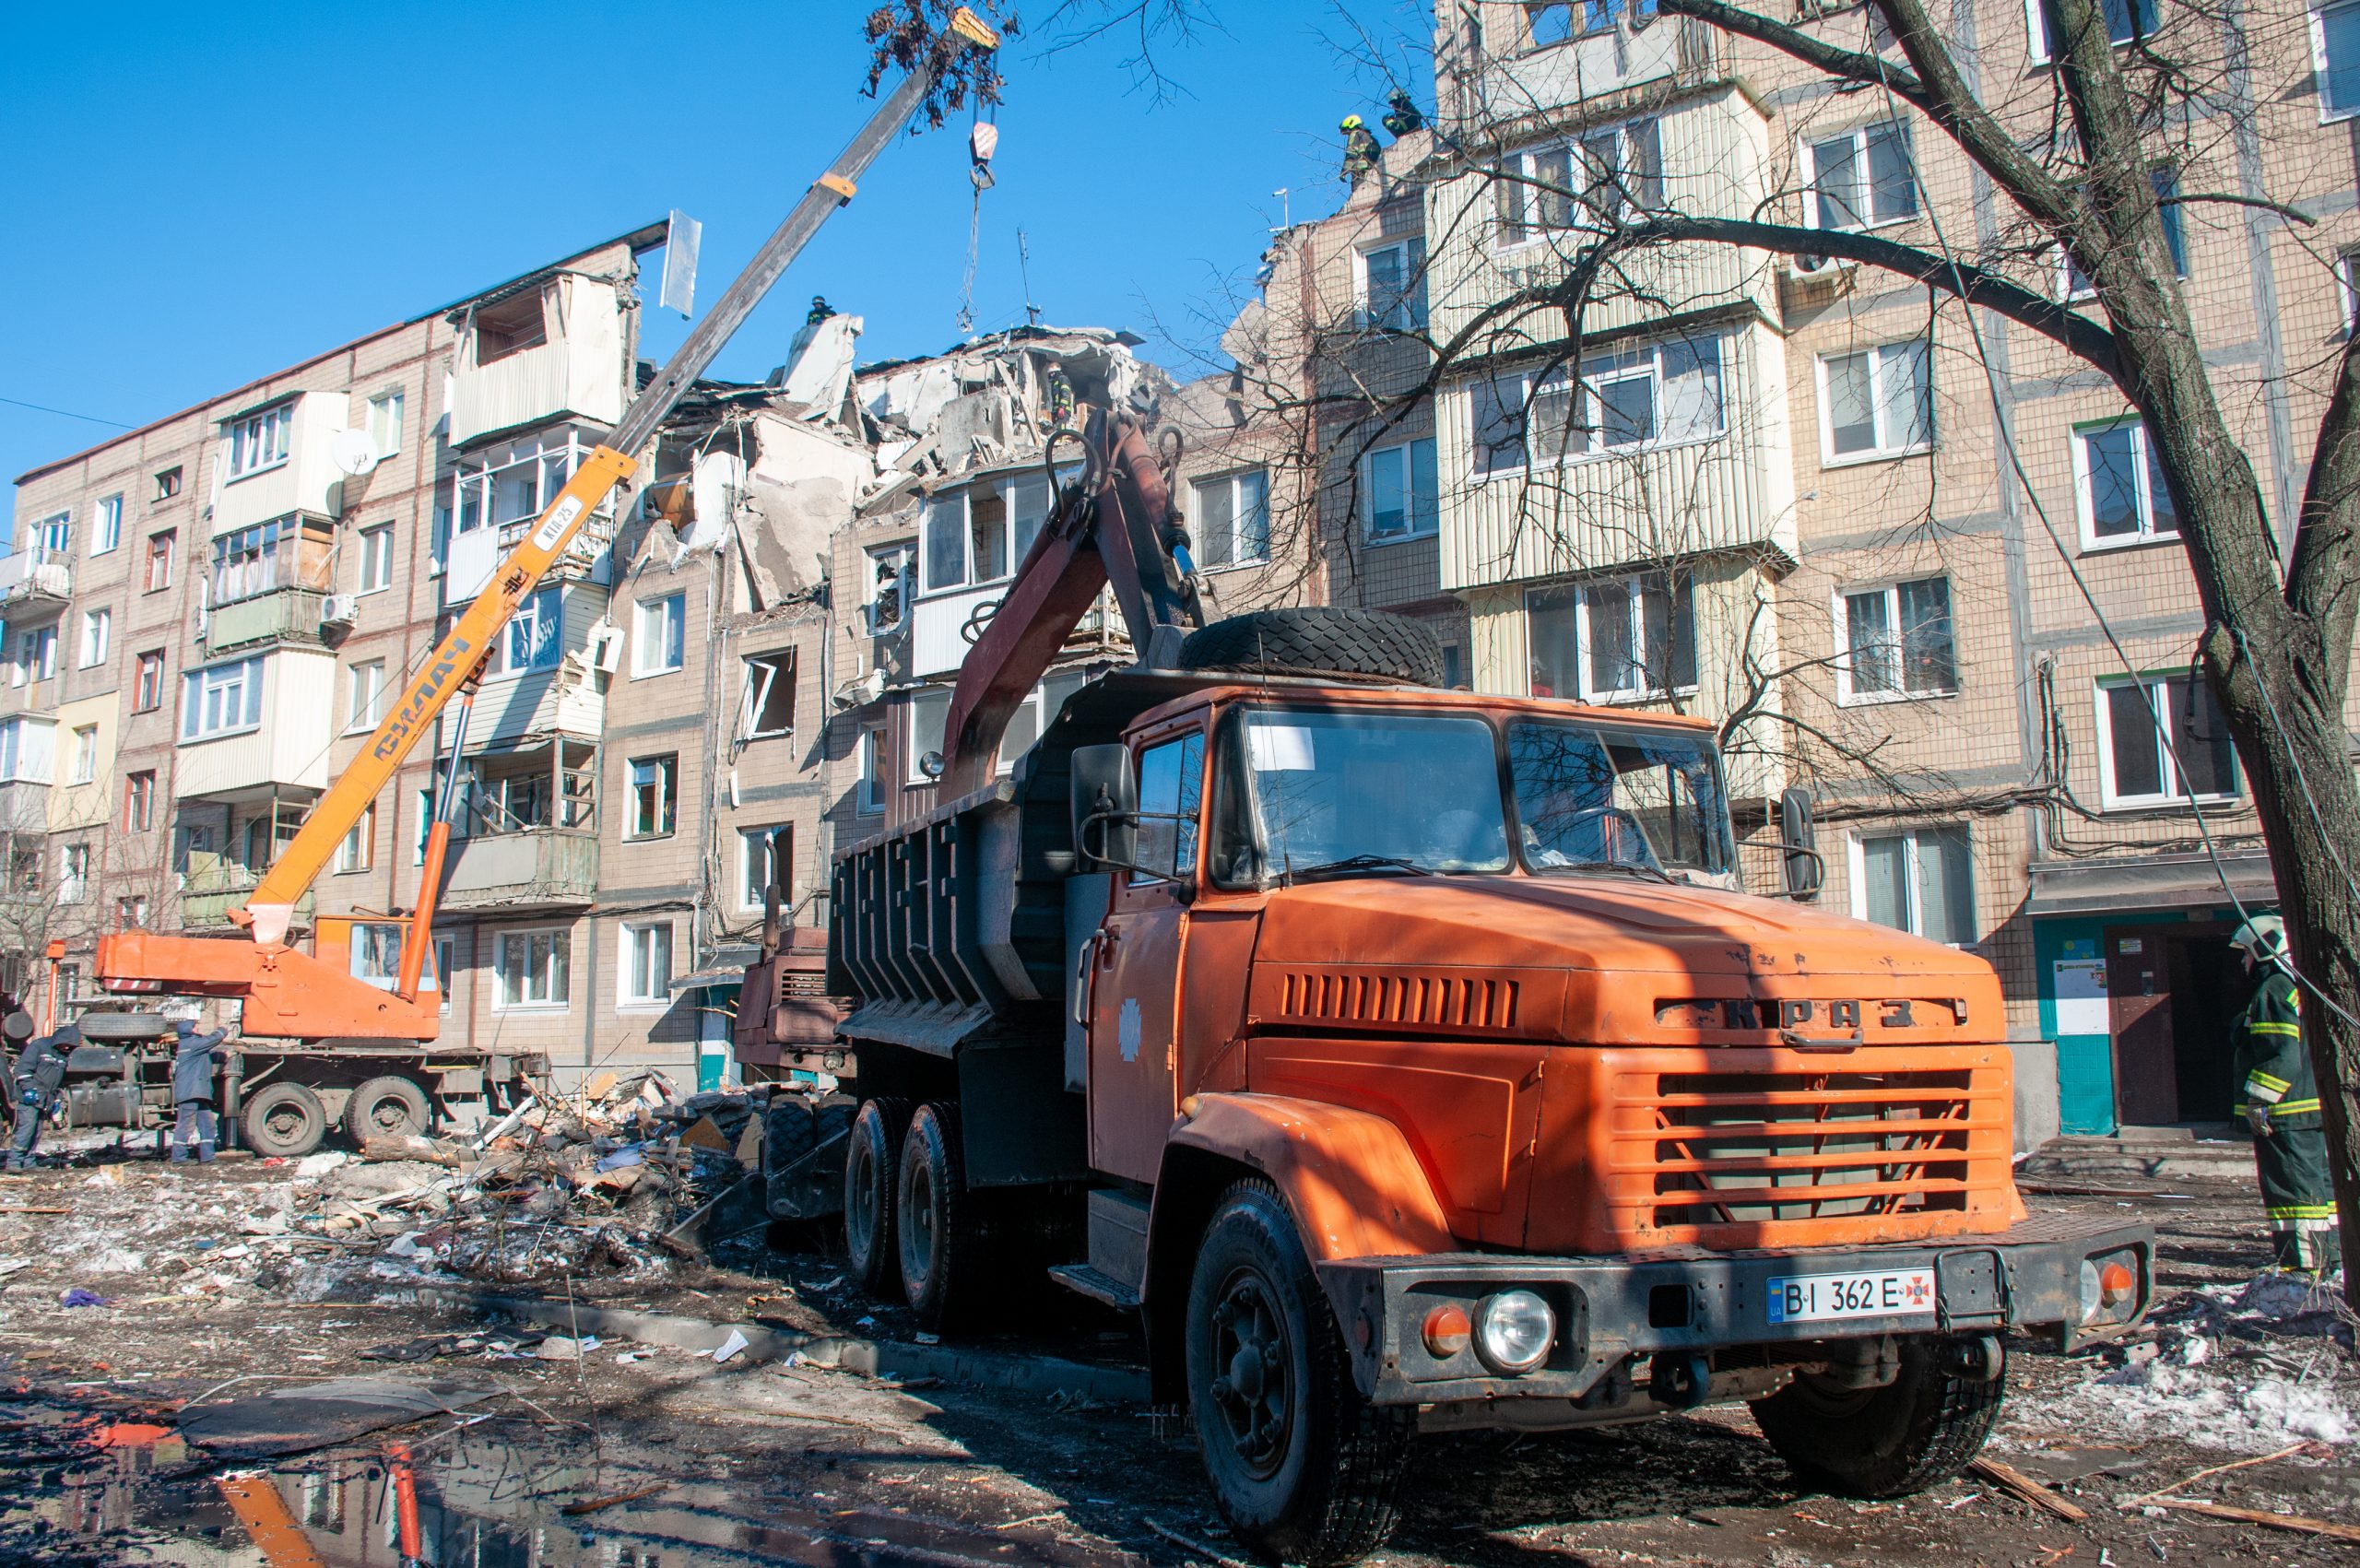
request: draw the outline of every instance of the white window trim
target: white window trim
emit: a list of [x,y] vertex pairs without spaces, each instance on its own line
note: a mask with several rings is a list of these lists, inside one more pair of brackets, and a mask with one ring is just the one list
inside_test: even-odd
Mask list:
[[[1426,287],[1428,265],[1422,233],[1377,241],[1354,249],[1354,308],[1357,325],[1366,330],[1394,334],[1420,332],[1425,328],[1431,316]],[[1398,310],[1405,314],[1401,325],[1389,320],[1378,320],[1371,303],[1369,264],[1372,256],[1390,251],[1402,253],[1406,290],[1386,313],[1389,317]],[[1414,319],[1410,319],[1406,308],[1414,300],[1419,302]]]
[[[1911,337],[1814,357],[1814,367],[1823,468],[1837,468],[1896,461],[1930,453],[1934,450],[1934,422],[1931,417],[1933,362],[1929,340],[1923,337]],[[1880,383],[1888,350],[1911,348],[1922,344],[1927,348],[1926,362],[1928,414],[1926,440],[1894,447],[1884,444],[1886,404]],[[1863,452],[1837,454],[1834,448],[1833,407],[1829,389],[1829,361],[1849,358],[1864,354],[1870,360],[1870,393],[1873,423],[1878,427],[1878,444]]]
[[881,771],[885,757],[882,727],[867,727],[858,731],[856,745],[855,813],[858,816],[881,816],[884,811],[885,784]]
[[[367,433],[376,456],[381,460],[395,455],[401,451],[406,434],[407,411],[405,388],[393,386],[370,396],[364,402],[365,417],[368,422]],[[379,408],[389,405],[395,411],[391,421],[393,441],[391,445],[380,445],[378,437]]]
[[[643,1014],[667,1011],[674,1000],[667,987],[675,975],[671,968],[678,950],[670,945],[678,939],[672,920],[653,920],[641,922],[622,922],[618,927],[618,958],[616,1004],[618,1010]],[[636,934],[659,929],[667,932],[667,992],[659,997],[634,993],[631,988],[636,979],[632,939]]]
[[[126,496],[124,491],[100,499],[95,511],[91,533],[92,546],[88,553],[93,557],[109,553],[121,547],[123,536],[123,525]],[[110,501],[112,505],[112,539],[108,536]]]
[[1888,703],[1939,701],[1958,696],[1955,676],[1959,656],[1954,609],[1953,620],[1952,656],[1954,682],[1948,690],[1920,691],[1856,691],[1852,686],[1852,645],[1849,623],[1849,598],[1877,592],[1885,596],[1891,625],[1897,638],[1899,631],[1898,588],[1903,582],[1919,582],[1948,573],[1928,573],[1921,576],[1840,584],[1832,589],[1832,619],[1835,633],[1835,669],[1839,704],[1846,706],[1872,706]]
[[[70,784],[77,785],[93,784],[97,780],[99,747],[99,725],[94,724],[76,727],[70,732],[74,753]],[[88,743],[86,750],[84,744],[86,737]]]
[[[631,678],[635,680],[679,672],[685,668],[686,633],[686,595],[683,591],[635,601],[631,639],[632,648]],[[680,654],[677,661],[667,664],[649,663],[652,639],[645,634],[650,611],[664,612],[665,607],[678,603],[680,630]],[[657,647],[653,650],[656,657],[666,656],[666,650]]]
[[[360,545],[356,595],[362,596],[390,591],[393,585],[394,523],[389,522],[359,530],[357,541]],[[384,581],[372,585],[368,580],[372,540],[383,540],[385,571]]]
[[[1858,234],[1910,222],[1925,216],[1926,198],[1915,159],[1914,139],[1907,119],[1886,116],[1866,121],[1844,130],[1825,129],[1802,131],[1797,136],[1797,167],[1805,171],[1802,185],[1804,226],[1818,231]],[[1829,226],[1820,222],[1819,173],[1815,145],[1847,136],[1853,143],[1855,165],[1861,171],[1863,195],[1869,190],[1867,179],[1867,132],[1885,124],[1899,125],[1908,151],[1912,185],[1918,199],[1914,211],[1889,218],[1873,218],[1858,225]]]
[[107,662],[111,650],[112,610],[102,607],[83,611],[77,650],[77,667],[85,669],[98,667]]
[[[2171,746],[2159,748],[2160,761],[2167,780],[2180,783],[2177,751],[2181,738],[2177,730],[2181,718],[2172,702],[2156,695],[2152,687],[2184,674],[2184,670],[2096,681],[2092,687],[2103,810],[2130,812],[2180,809],[2241,802],[2247,797],[2244,791],[2199,795],[2188,793],[2127,796],[2118,793],[2116,785],[2108,692],[2136,684],[2147,685],[2153,715],[2163,727]],[[2236,760],[2236,775],[2242,784],[2243,759]]]
[[2337,253],[2335,268],[2341,308],[2341,332],[2347,339],[2360,325],[2360,277],[2355,277],[2355,271],[2360,271],[2360,246],[2346,246]]
[[[796,649],[788,647],[739,655],[742,674],[738,734],[744,740],[791,738],[796,732],[796,702],[793,700],[800,693],[790,693],[790,723],[784,728],[765,730],[756,727],[777,678],[784,672],[800,685],[800,656]],[[773,660],[785,659],[784,670]]]
[[[911,605],[915,595],[918,545],[914,542],[888,547],[872,547],[864,553],[867,571],[863,582],[863,616],[868,634],[876,637],[894,634],[907,627]],[[891,623],[879,623],[877,617],[877,569],[889,563],[895,564],[898,578],[897,616]]]
[[[226,483],[233,483],[285,466],[292,457],[295,401],[290,399],[266,408],[254,411],[228,421],[222,437],[227,457],[223,470]],[[242,466],[238,465],[239,433],[247,427],[284,417],[284,432],[277,454],[270,461]]]
[[[669,838],[678,831],[680,810],[680,780],[679,753],[655,753],[625,760],[624,808],[625,842],[652,842]],[[642,763],[650,765],[663,792],[662,800],[668,821],[667,825],[643,831],[638,827],[638,785],[633,773]],[[664,764],[670,763],[668,779]]]
[[[1728,414],[1732,364],[1728,353],[1733,336],[1715,333],[1721,380],[1719,425],[1708,431],[1671,438],[1658,434],[1641,441],[1535,460],[1530,407],[1541,379],[1526,371],[1493,381],[1504,396],[1509,384],[1525,416],[1525,429],[1513,462],[1496,456],[1488,471],[1473,474],[1473,482],[1481,485],[1510,478],[1528,480],[1536,472],[1630,459],[1640,455],[1701,446],[1726,439],[1730,431]],[[1657,339],[1632,350],[1646,355],[1646,371],[1653,385],[1652,417],[1658,433],[1664,426],[1662,351],[1666,342]],[[1580,397],[1595,398],[1594,383],[1624,379],[1640,369],[1635,364],[1620,373],[1582,375]],[[1561,366],[1550,375],[1573,380],[1570,370]],[[1470,443],[1470,454],[1480,450],[1480,443]],[[1469,417],[1474,412],[1470,394]]]
[[[1652,111],[1602,125],[1589,126],[1575,136],[1543,138],[1514,149],[1504,159],[1516,165],[1514,172],[1528,183],[1539,178],[1528,171],[1532,160],[1548,152],[1564,148],[1569,154],[1569,167],[1579,166],[1583,158],[1582,139],[1611,131],[1615,136],[1618,178],[1629,175],[1627,133],[1633,125],[1652,121],[1656,124],[1659,178],[1669,183],[1669,175],[1660,165],[1664,162],[1663,113]],[[1516,241],[1504,238],[1495,197],[1490,214],[1490,247],[1494,255],[1517,256],[1554,243],[1559,235],[1600,233],[1604,226],[1594,220],[1578,220],[1562,228],[1550,228],[1528,219],[1525,237]],[[1520,186],[1525,202],[1536,203],[1543,194],[1537,183]],[[1577,29],[1568,42],[1591,35]],[[1577,214],[1587,211],[1577,199],[1574,208]],[[1572,0],[1577,9],[1583,8],[1583,0]]]
[[[1850,914],[1856,919],[1870,923],[1867,906],[1865,847],[1867,841],[1899,838],[1905,843],[1903,892],[1906,906],[1906,924],[1899,929],[1923,940],[1935,940],[1925,936],[1921,890],[1921,833],[1929,830],[1898,829],[1889,831],[1847,833],[1847,839]],[[1972,827],[1965,824],[1943,824],[1959,827],[1966,833],[1971,918],[1978,933],[1982,927],[1974,871],[1974,840]],[[1980,946],[1980,935],[1971,941],[1941,943],[1955,950],[1968,950]]]
[[[1660,689],[1644,687],[1601,690],[1591,690],[1592,663],[1588,594],[1611,584],[1622,584],[1631,604],[1634,639],[1638,647],[1637,669],[1646,669],[1652,653],[1645,645],[1646,630],[1641,589],[1650,576],[1663,576],[1676,613],[1678,583],[1669,574],[1640,572],[1528,588],[1524,602],[1527,635],[1528,640],[1533,595],[1543,591],[1573,589],[1575,621],[1575,701],[1600,707],[1631,705],[1693,694],[1700,687],[1693,683]],[[1692,643],[1695,642],[1693,625],[1695,595],[1693,581],[1689,584],[1692,621]],[[1530,678],[1528,669],[1526,678],[1528,694]],[[1701,644],[1696,651],[1701,664]]]
[[793,824],[784,821],[757,826],[738,828],[738,907],[740,912],[758,913],[764,909],[765,900],[760,896],[748,902],[746,896],[752,884],[753,858],[757,842],[767,844],[773,833]]
[[[516,927],[493,933],[492,947],[490,1011],[497,1013],[520,1012],[559,1013],[571,1010],[571,938],[573,931],[569,925]],[[503,962],[508,941],[525,940],[529,955],[529,938],[538,934],[563,937],[569,946],[567,996],[560,1000],[506,1002]]]
[[1388,453],[1403,453],[1404,489],[1413,501],[1414,470],[1410,454],[1418,441],[1435,441],[1434,437],[1418,437],[1369,451],[1361,461],[1360,483],[1361,487],[1359,531],[1364,548],[1381,548],[1438,537],[1442,498],[1438,441],[1435,446],[1436,472],[1435,506],[1433,525],[1422,530],[1414,525],[1414,504],[1410,506],[1412,527],[1401,532],[1379,536],[1375,531],[1372,474],[1375,459]]
[[[262,655],[253,655],[243,659],[227,661],[183,672],[181,695],[183,706],[175,724],[176,745],[198,745],[236,736],[255,733],[263,728],[268,715],[260,712],[266,695],[261,685],[265,678],[266,658]],[[249,672],[248,678],[256,684],[255,701],[248,705],[258,710],[255,720],[195,734],[189,734],[187,704],[191,679],[202,681],[207,672],[230,668],[234,666],[245,666]]]
[[2342,110],[2330,109],[2328,99],[2328,77],[2330,64],[2328,59],[2324,21],[2327,12],[2353,8],[2348,5],[2324,4],[2309,7],[2307,17],[2311,50],[2315,88],[2319,105],[2319,124],[2331,124],[2360,117],[2360,103]]
[[[363,661],[346,666],[347,678],[348,722],[345,733],[365,733],[373,729],[383,717],[383,708],[386,695],[386,660],[381,659]],[[376,681],[366,703],[362,702],[360,686],[360,672],[372,668],[376,670]]]
[[375,807],[372,802],[337,844],[335,871],[338,875],[350,875],[366,873],[374,869]]
[[[2082,548],[2086,552],[2113,550],[2165,544],[2179,544],[2182,536],[2178,531],[2156,532],[2152,488],[2154,477],[2150,466],[2143,419],[2135,414],[2073,426],[2071,432],[2078,518]],[[2094,534],[2094,513],[2086,437],[2127,427],[2133,430],[2132,455],[2140,525],[2138,533],[2103,539]]]
[[[1200,572],[1211,572],[1268,565],[1271,559],[1271,536],[1269,469],[1266,466],[1256,465],[1192,479],[1189,486],[1192,507],[1198,489],[1223,484],[1229,488],[1232,514],[1231,559],[1217,565],[1206,564],[1205,545],[1201,531],[1201,508],[1197,506],[1191,521],[1198,525],[1196,557]],[[1234,552],[1237,543],[1235,525],[1238,514],[1238,480],[1257,474],[1263,478],[1264,536],[1260,554],[1242,557]]]
[[[25,552],[36,559],[62,559],[71,554],[72,510],[67,509],[41,517],[31,524]],[[53,548],[46,541],[52,531],[63,531],[67,541],[64,547]]]

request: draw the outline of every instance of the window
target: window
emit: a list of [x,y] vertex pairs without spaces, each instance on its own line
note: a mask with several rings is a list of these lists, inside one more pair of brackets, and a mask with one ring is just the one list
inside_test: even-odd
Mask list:
[[62,904],[77,904],[88,901],[88,896],[91,856],[88,844],[78,843],[63,846],[57,900]]
[[56,668],[57,629],[53,625],[25,631],[19,634],[15,675],[11,684],[20,685],[29,679],[36,682],[54,678]]
[[[792,825],[775,825],[738,830],[739,907],[746,910],[764,909],[773,875],[782,845],[774,835],[784,835],[784,852],[791,876],[794,835]],[[791,884],[782,888],[782,912],[791,910],[793,895]]]
[[148,923],[149,901],[147,895],[119,896],[115,901],[115,924],[117,930],[145,927]]
[[41,892],[43,855],[39,848],[14,847],[10,852],[8,878],[8,887],[14,894],[23,897],[36,897]]
[[494,967],[498,979],[497,1008],[564,1008],[570,997],[571,934],[564,929],[502,932],[494,938]]
[[546,289],[537,289],[486,306],[473,312],[475,363],[483,366],[525,350],[548,344],[548,322],[544,308]]
[[39,556],[62,560],[71,553],[71,512],[61,512],[37,521],[33,525],[31,542]]
[[1662,159],[1658,125],[1651,118],[1587,131],[1574,141],[1528,149],[1505,157],[1494,185],[1499,243],[1504,246],[1528,242],[1551,231],[1602,228],[1664,203]]
[[2084,548],[2094,548],[2177,536],[2177,513],[2142,422],[2135,418],[2074,431],[2076,477]]
[[1211,569],[1265,561],[1268,557],[1269,524],[1267,470],[1257,468],[1194,484],[1194,532],[1198,567]]
[[663,836],[674,831],[676,809],[677,755],[631,760],[628,764],[631,805],[631,836],[637,838]]
[[119,493],[102,498],[98,505],[90,554],[104,554],[119,548],[122,538],[124,496]]
[[385,683],[385,662],[382,659],[357,663],[348,668],[348,730],[365,730],[372,727],[382,719]]
[[145,566],[144,591],[153,593],[171,587],[176,547],[176,530],[165,530],[150,536]]
[[2335,268],[2341,299],[2342,328],[2347,336],[2360,329],[2360,247],[2347,247],[2337,254]]
[[864,585],[868,630],[872,635],[883,636],[901,630],[911,583],[914,550],[906,545],[869,549],[870,571]]
[[1900,455],[1929,449],[1933,440],[1929,342],[1918,339],[1819,360],[1820,400],[1823,460],[1830,464]]
[[125,779],[124,825],[125,831],[143,832],[152,830],[157,775],[152,770],[130,772]]
[[1725,428],[1721,338],[1709,335],[1632,347],[1585,360],[1578,395],[1565,371],[1501,373],[1477,382],[1473,388],[1475,474],[1480,477],[1523,470],[1528,465],[1552,464],[1708,438]]
[[1428,320],[1425,266],[1425,242],[1422,236],[1412,236],[1398,242],[1362,252],[1359,258],[1359,302],[1361,325],[1383,331],[1408,332],[1424,329]]
[[137,654],[135,688],[135,713],[153,712],[160,706],[162,698],[165,655],[162,650],[153,650]]
[[177,466],[157,472],[153,477],[153,501],[159,503],[176,498],[181,492],[183,486],[183,467]]
[[1203,746],[1201,731],[1149,749],[1140,755],[1139,781],[1139,821],[1132,884],[1192,877],[1196,868]]
[[[2157,26],[2156,0],[2099,0],[2111,42],[2118,46],[2153,35]],[[2047,0],[2026,0],[2031,60],[2038,64],[2055,59],[2056,19]]]
[[[2183,278],[2189,275],[2183,209],[2178,202],[2179,183],[2177,168],[2160,164],[2151,171],[2151,183],[2158,199],[2157,214],[2176,275]],[[2061,292],[2068,301],[2086,299],[2094,295],[2094,286],[2072,260],[2060,250],[2058,254]]]
[[390,922],[356,922],[350,928],[349,967],[352,977],[377,988],[391,990],[397,986],[405,926]]
[[289,402],[232,422],[229,428],[230,452],[229,476],[231,480],[283,465],[291,454],[293,403]]
[[336,868],[339,873],[355,873],[370,870],[373,866],[375,830],[375,808],[373,803],[366,808],[339,843]]
[[635,606],[633,674],[637,678],[680,670],[684,661],[685,594],[676,594],[656,600],[641,601]]
[[1532,695],[1601,700],[1657,697],[1696,686],[1696,651],[1692,585],[1663,573],[1646,573],[1599,582],[1534,590],[1527,599],[1530,652]]
[[543,588],[520,604],[500,644],[497,660],[490,673],[498,676],[556,668],[561,661],[561,605],[560,589]]
[[359,535],[360,566],[357,592],[363,595],[390,588],[393,579],[394,546],[394,527],[389,524],[362,530]]
[[264,659],[256,657],[190,671],[184,675],[181,738],[184,742],[204,740],[260,727]]
[[1435,467],[1435,444],[1432,439],[1422,439],[1371,452],[1363,461],[1363,486],[1367,535],[1370,543],[1385,543],[1431,536],[1438,523],[1438,488]]
[[0,781],[48,784],[51,780],[53,725],[48,721],[20,716],[0,721]]
[[381,459],[393,455],[400,450],[402,444],[405,405],[405,393],[398,389],[383,392],[368,400],[368,433],[376,455]]
[[490,451],[478,462],[462,466],[454,475],[455,532],[464,535],[488,526],[500,530],[499,543],[511,546],[558,494],[589,450],[571,430],[557,430],[523,438]]
[[2233,798],[2241,793],[2237,761],[2228,728],[2207,681],[2181,674],[2100,684],[2097,690],[2103,802],[2109,807],[2134,807]]
[[85,611],[82,617],[78,667],[88,668],[102,665],[108,657],[111,629],[111,610],[102,608]]
[[672,924],[666,921],[643,924],[626,923],[620,928],[620,980],[618,1000],[622,1005],[669,1005],[672,970]]
[[855,810],[860,815],[878,815],[883,812],[882,765],[882,729],[870,728],[861,731],[858,742],[858,772],[855,797]]
[[1535,4],[1525,7],[1534,46],[1542,47],[1565,41],[1575,36],[1574,15],[1582,6],[1573,4]]
[[1966,827],[1957,826],[1855,839],[1852,845],[1852,914],[1856,916],[1955,947],[1976,941],[1972,870],[1972,838]]
[[1858,127],[1835,136],[1814,139],[1807,143],[1806,223],[1811,227],[1825,230],[1861,230],[1915,217],[1919,206],[1907,128],[1901,121],[1887,121]]
[[2309,15],[2314,71],[2323,120],[2343,119],[2360,112],[2360,3],[2323,5]]
[[935,496],[927,502],[921,535],[924,585],[929,591],[988,584],[1005,579],[1029,550],[1051,508],[1054,495],[1047,476],[1035,469]]
[[1839,632],[1845,655],[1837,666],[1839,695],[1847,701],[1951,694],[1956,690],[1955,648],[1947,579],[1940,576],[1842,594]]
[[794,649],[744,657],[744,677],[739,733],[749,738],[790,735],[795,728],[796,706],[796,658]]
[[268,522],[218,536],[212,542],[210,569],[207,580],[207,603],[218,607],[238,602],[292,584],[299,526],[293,518]]
[[74,751],[71,782],[76,784],[88,784],[95,782],[98,772],[99,751],[99,730],[96,725],[75,727],[73,733]]

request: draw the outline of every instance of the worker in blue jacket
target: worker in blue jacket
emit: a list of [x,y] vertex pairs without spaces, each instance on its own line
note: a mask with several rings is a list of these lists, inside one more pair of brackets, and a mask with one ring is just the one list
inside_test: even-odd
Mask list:
[[218,1030],[200,1034],[189,1020],[174,1021],[177,1042],[171,1079],[176,1115],[170,1162],[185,1162],[194,1138],[198,1161],[209,1163],[216,1156],[217,1052],[228,1031]]
[[34,1153],[41,1127],[61,1091],[70,1053],[82,1043],[79,1028],[68,1022],[51,1033],[31,1040],[18,1056],[14,1070],[17,1120],[6,1160],[6,1170],[21,1171],[37,1162]]
[[2237,1023],[2234,1062],[2239,1087],[2236,1112],[2247,1121],[2254,1136],[2257,1170],[2277,1267],[2326,1274],[2340,1266],[2338,1211],[2331,1183],[2320,1098],[2300,1031],[2300,991],[2287,967],[2285,932],[2280,917],[2265,914],[2248,917],[2231,937],[2259,983]]

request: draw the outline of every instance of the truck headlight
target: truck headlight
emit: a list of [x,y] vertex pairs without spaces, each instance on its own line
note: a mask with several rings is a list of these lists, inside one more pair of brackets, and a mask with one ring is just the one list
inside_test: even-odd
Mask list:
[[1520,1289],[1500,1292],[1485,1299],[1477,1311],[1474,1338],[1479,1357],[1494,1372],[1517,1376],[1536,1369],[1547,1357],[1556,1335],[1555,1315],[1546,1302],[1534,1291]]

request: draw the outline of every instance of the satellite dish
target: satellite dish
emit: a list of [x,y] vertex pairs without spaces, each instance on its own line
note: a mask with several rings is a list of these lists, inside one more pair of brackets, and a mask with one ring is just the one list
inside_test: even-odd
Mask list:
[[335,433],[330,442],[330,459],[339,471],[350,477],[363,477],[372,472],[379,461],[372,442],[364,431],[348,429]]

